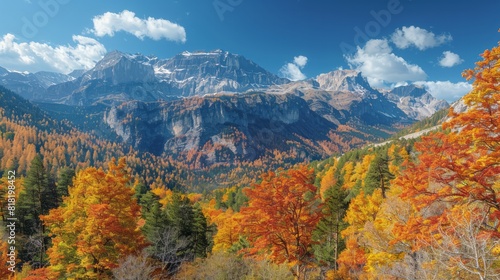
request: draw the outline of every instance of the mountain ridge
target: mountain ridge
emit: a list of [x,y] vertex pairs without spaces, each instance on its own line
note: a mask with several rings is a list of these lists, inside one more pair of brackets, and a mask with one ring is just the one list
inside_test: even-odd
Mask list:
[[[23,97],[41,102],[62,103],[72,105],[85,105],[101,103],[111,105],[130,100],[152,101],[225,92],[233,92],[240,93],[250,91],[274,92],[282,86],[287,90],[295,86],[297,93],[309,82],[308,88],[329,91],[347,91],[361,94],[373,91],[367,81],[354,70],[338,70],[325,73],[304,81],[293,82],[274,75],[253,62],[240,55],[218,49],[211,51],[183,52],[166,59],[150,56],[124,53],[116,50],[108,53],[91,69],[86,71],[76,70],[68,75],[47,72],[31,74],[0,69],[0,84],[20,93]],[[395,103],[413,119],[419,120],[446,106],[445,101],[437,100],[428,93],[423,99],[417,91],[398,98],[398,92],[408,91],[403,86],[389,90],[381,90],[391,102]],[[426,108],[419,110],[412,110],[412,106]],[[345,80],[345,73],[350,73],[349,78]]]
[[[168,100],[174,97],[185,97],[224,92],[242,92],[264,88],[270,85],[288,83],[288,79],[280,78],[264,69],[245,57],[220,50],[209,52],[184,52],[168,59],[160,59],[139,54],[128,54],[117,51],[110,52],[93,67],[74,80],[47,88],[46,101],[73,105],[105,102],[112,104],[132,100],[152,101],[157,100]],[[114,94],[116,101],[108,97]]]
[[[422,89],[406,88],[390,93],[372,88],[362,73],[354,70],[335,70],[307,80],[294,82],[278,77],[242,56],[221,50],[207,52],[183,52],[167,60],[140,54],[129,54],[118,51],[110,52],[91,69],[64,75],[41,73],[36,80],[44,93],[43,98],[33,97],[40,106],[61,119],[69,118],[82,129],[131,146],[143,152],[175,157],[201,168],[216,164],[254,160],[274,152],[292,154],[303,160],[313,160],[386,138],[400,127],[414,122],[416,117],[398,103],[405,97],[420,98],[417,104],[423,108],[436,100]],[[0,70],[0,79],[13,72]],[[17,74],[23,77],[38,77],[34,74]],[[431,111],[419,110],[422,115]],[[404,97],[396,98],[398,93]]]

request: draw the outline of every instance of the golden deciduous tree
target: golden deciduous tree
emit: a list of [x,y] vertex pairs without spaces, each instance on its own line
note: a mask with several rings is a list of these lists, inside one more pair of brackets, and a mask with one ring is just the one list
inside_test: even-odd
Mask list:
[[354,198],[350,202],[346,215],[345,220],[349,225],[342,233],[342,235],[346,240],[346,249],[339,256],[340,270],[347,272],[350,276],[360,277],[365,273],[364,269],[367,261],[367,255],[370,251],[364,240],[365,228],[366,224],[375,220],[383,200],[381,190],[377,188],[372,195],[367,195],[362,191]]
[[121,158],[118,162],[114,160],[109,163],[109,168],[107,172],[101,169],[89,168],[80,171],[74,180],[73,186],[69,188],[69,196],[64,197],[62,206],[53,210],[47,215],[42,217],[45,224],[49,230],[53,245],[48,251],[51,271],[61,278],[77,278],[106,279],[111,277],[111,269],[117,267],[118,260],[128,255],[137,253],[146,245],[138,225],[140,217],[140,208],[133,197],[133,188],[129,187],[130,179],[126,171],[125,159]]
[[212,250],[214,252],[222,251],[227,252],[239,241],[241,230],[242,232],[241,223],[241,213],[234,213],[233,209],[229,209],[222,212],[218,215],[212,218],[212,222],[216,223],[217,229],[217,233],[214,235],[213,240],[214,244]]
[[331,166],[325,173],[323,177],[320,182],[320,194],[322,199],[324,200],[325,198],[325,192],[336,184],[338,179],[336,178],[335,177],[335,173],[336,169],[335,166]]

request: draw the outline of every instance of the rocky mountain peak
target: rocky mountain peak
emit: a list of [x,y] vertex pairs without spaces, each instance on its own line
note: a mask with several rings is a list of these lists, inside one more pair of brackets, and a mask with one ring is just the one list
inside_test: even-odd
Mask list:
[[397,87],[389,91],[384,91],[384,96],[396,104],[402,111],[412,119],[419,120],[429,117],[438,111],[449,107],[449,104],[443,100],[439,100],[434,97],[422,86],[413,84],[404,86]]
[[277,84],[283,84],[289,82],[287,79],[280,78],[251,61],[240,55],[218,49],[208,52],[202,51],[190,52],[186,51],[177,55],[172,58],[158,61],[154,66],[156,77],[161,81],[172,83],[173,86],[180,89],[182,96],[189,96],[227,91],[228,92],[243,92],[249,90],[262,88]]
[[91,80],[105,80],[115,85],[134,82],[150,82],[155,80],[154,70],[152,66],[140,59],[137,59],[137,56],[126,54],[118,51],[114,51],[105,55],[103,59],[98,62],[95,67],[85,73],[82,77],[82,83],[85,83]]
[[408,96],[415,97],[420,97],[427,93],[427,91],[424,87],[419,85],[412,84],[410,85],[402,86],[394,88],[390,92],[400,97],[404,97]]
[[315,78],[318,83],[319,83],[319,87],[324,90],[331,91],[348,91],[357,93],[363,95],[370,93],[374,91],[369,84],[366,79],[362,76],[360,72],[353,70],[336,70],[325,74],[321,74]]

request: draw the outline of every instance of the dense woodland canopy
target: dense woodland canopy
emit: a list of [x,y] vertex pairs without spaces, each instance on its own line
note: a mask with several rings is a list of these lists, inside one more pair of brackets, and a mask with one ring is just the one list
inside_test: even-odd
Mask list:
[[[204,181],[187,173],[181,163],[146,154],[78,132],[67,124],[51,122],[42,112],[16,114],[3,108],[0,117],[1,210],[4,223],[9,212],[7,201],[10,170],[16,170],[16,229],[17,271],[14,275],[6,269],[0,270],[1,279],[148,279],[500,279],[500,89],[500,45],[484,52],[476,68],[464,72],[465,79],[473,81],[473,90],[462,99],[467,110],[451,109],[441,129],[430,133],[418,140],[395,140],[383,146],[354,150],[327,160],[277,169],[280,155],[263,159],[256,163],[242,163],[224,176],[233,178],[245,173],[238,186],[222,186],[218,189],[195,193],[196,182]],[[0,242],[0,261],[6,264],[9,245],[4,237]],[[205,170],[206,180],[210,180],[210,170]]]

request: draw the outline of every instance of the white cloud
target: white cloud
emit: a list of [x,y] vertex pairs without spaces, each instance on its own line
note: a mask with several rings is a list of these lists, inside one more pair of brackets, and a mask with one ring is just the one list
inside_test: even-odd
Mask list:
[[402,29],[398,29],[392,34],[391,39],[394,44],[401,49],[405,49],[411,46],[414,46],[420,50],[423,50],[441,45],[452,40],[451,35],[447,35],[443,34],[438,36],[431,32],[421,28],[413,26],[408,27],[402,27]]
[[163,39],[185,43],[186,39],[186,33],[184,27],[165,19],[157,19],[150,17],[146,19],[142,19],[135,16],[135,13],[127,10],[125,10],[118,14],[116,13],[107,12],[101,15],[95,16],[93,19],[94,29],[91,31],[97,36],[102,37],[107,35],[110,36],[114,36],[115,32],[123,31],[132,34],[141,40],[147,37],[155,40],[159,40]]
[[462,60],[459,55],[449,51],[445,51],[444,53],[443,51],[443,57],[440,59],[439,64],[443,67],[452,67],[456,65],[460,64],[463,62],[463,58]]
[[466,82],[453,83],[449,81],[420,81],[415,83],[416,85],[420,85],[425,87],[433,96],[439,99],[443,99],[451,103],[457,100],[472,90],[472,85]]
[[302,68],[303,67],[307,64],[308,58],[304,56],[300,55],[296,57],[294,57],[294,64],[295,64],[300,67]]
[[288,63],[281,67],[280,72],[282,76],[292,81],[304,80],[308,77],[302,73],[301,69],[305,67],[307,63],[308,59],[307,57],[300,55],[295,57],[294,58],[294,62],[292,63]]
[[76,69],[89,69],[93,67],[97,61],[101,59],[106,52],[105,47],[96,40],[85,36],[74,35],[72,38],[76,45],[72,46],[67,45],[53,46],[45,43],[33,42],[17,42],[16,37],[9,33],[0,38],[0,66],[13,70],[35,72],[44,70],[68,73]]
[[355,69],[362,72],[372,86],[377,87],[382,87],[388,84],[394,84],[409,81],[416,81],[425,80],[427,76],[423,69],[416,65],[408,63],[408,62],[392,53],[392,49],[389,45],[387,40],[383,39],[375,39],[373,40],[369,40],[363,48],[358,47],[356,53],[352,56],[347,56],[346,58],[350,66]]

